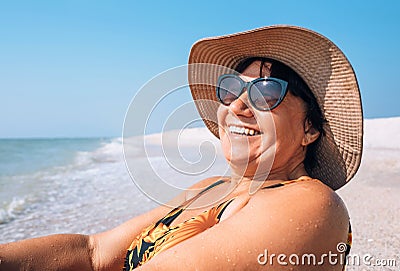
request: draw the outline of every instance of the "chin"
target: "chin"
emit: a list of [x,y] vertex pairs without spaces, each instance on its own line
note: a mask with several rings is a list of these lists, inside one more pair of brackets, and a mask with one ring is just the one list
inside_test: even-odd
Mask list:
[[234,166],[236,167],[240,167],[247,168],[249,165],[249,161],[250,161],[248,156],[244,157],[240,157],[230,156],[229,157],[225,156],[225,157],[229,164]]

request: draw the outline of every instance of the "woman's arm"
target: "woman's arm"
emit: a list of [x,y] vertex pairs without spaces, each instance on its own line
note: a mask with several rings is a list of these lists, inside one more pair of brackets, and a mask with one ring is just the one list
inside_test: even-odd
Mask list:
[[78,270],[82,271],[86,270],[90,271],[111,270],[120,270],[123,266],[126,251],[135,236],[145,227],[152,223],[168,210],[166,207],[158,207],[150,212],[140,215],[109,231],[89,236],[76,234],[60,234],[24,240],[6,244],[0,244],[0,271],[25,270]]
[[66,234],[64,235],[54,235],[26,240],[0,245],[0,271],[25,270],[58,270],[62,268],[62,270],[93,270],[92,261],[92,253],[93,249],[90,240],[89,236],[81,235]]

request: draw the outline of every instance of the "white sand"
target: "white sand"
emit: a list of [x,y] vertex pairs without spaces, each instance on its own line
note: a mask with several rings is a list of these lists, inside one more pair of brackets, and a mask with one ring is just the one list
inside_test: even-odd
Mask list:
[[339,194],[343,199],[347,206],[349,211],[353,229],[353,247],[351,253],[363,257],[368,253],[376,259],[395,259],[397,262],[397,267],[369,267],[365,265],[348,267],[348,270],[399,270],[400,260],[400,202],[399,198],[400,192],[400,143],[398,139],[400,131],[400,118],[389,118],[387,119],[373,119],[365,121],[365,132],[364,149],[361,167],[353,180],[338,191]]

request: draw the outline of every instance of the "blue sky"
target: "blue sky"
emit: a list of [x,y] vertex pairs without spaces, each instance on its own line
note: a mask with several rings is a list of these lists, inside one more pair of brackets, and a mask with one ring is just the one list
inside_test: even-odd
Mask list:
[[[151,78],[161,72],[186,63],[191,45],[197,40],[204,37],[227,34],[273,24],[291,24],[310,28],[330,38],[341,48],[350,60],[356,72],[362,93],[365,118],[400,116],[400,88],[397,80],[399,76],[400,20],[398,14],[400,7],[399,1],[296,1],[88,1],[61,1],[0,1],[0,137],[70,137],[121,136],[125,113],[134,94]],[[188,93],[180,97],[183,101],[191,98]],[[158,127],[152,127],[150,131],[157,132]]]

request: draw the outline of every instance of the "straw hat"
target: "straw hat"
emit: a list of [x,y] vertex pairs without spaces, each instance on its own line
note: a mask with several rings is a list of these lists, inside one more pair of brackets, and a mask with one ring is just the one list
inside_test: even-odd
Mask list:
[[[244,59],[255,56],[272,58],[283,62],[299,74],[308,85],[316,98],[327,122],[324,126],[325,135],[319,141],[316,152],[318,164],[309,173],[311,177],[319,179],[335,190],[347,183],[354,175],[359,167],[362,153],[363,121],[362,107],[359,89],[355,73],[350,63],[341,50],[330,40],[318,33],[301,27],[280,25],[260,28],[230,35],[201,39],[192,46],[189,59],[189,73],[189,82],[192,94],[199,112],[209,130],[218,138],[218,127],[216,114],[218,105],[215,90],[217,78],[225,72],[223,66],[228,70],[233,68]],[[206,101],[216,101],[211,103]]]

